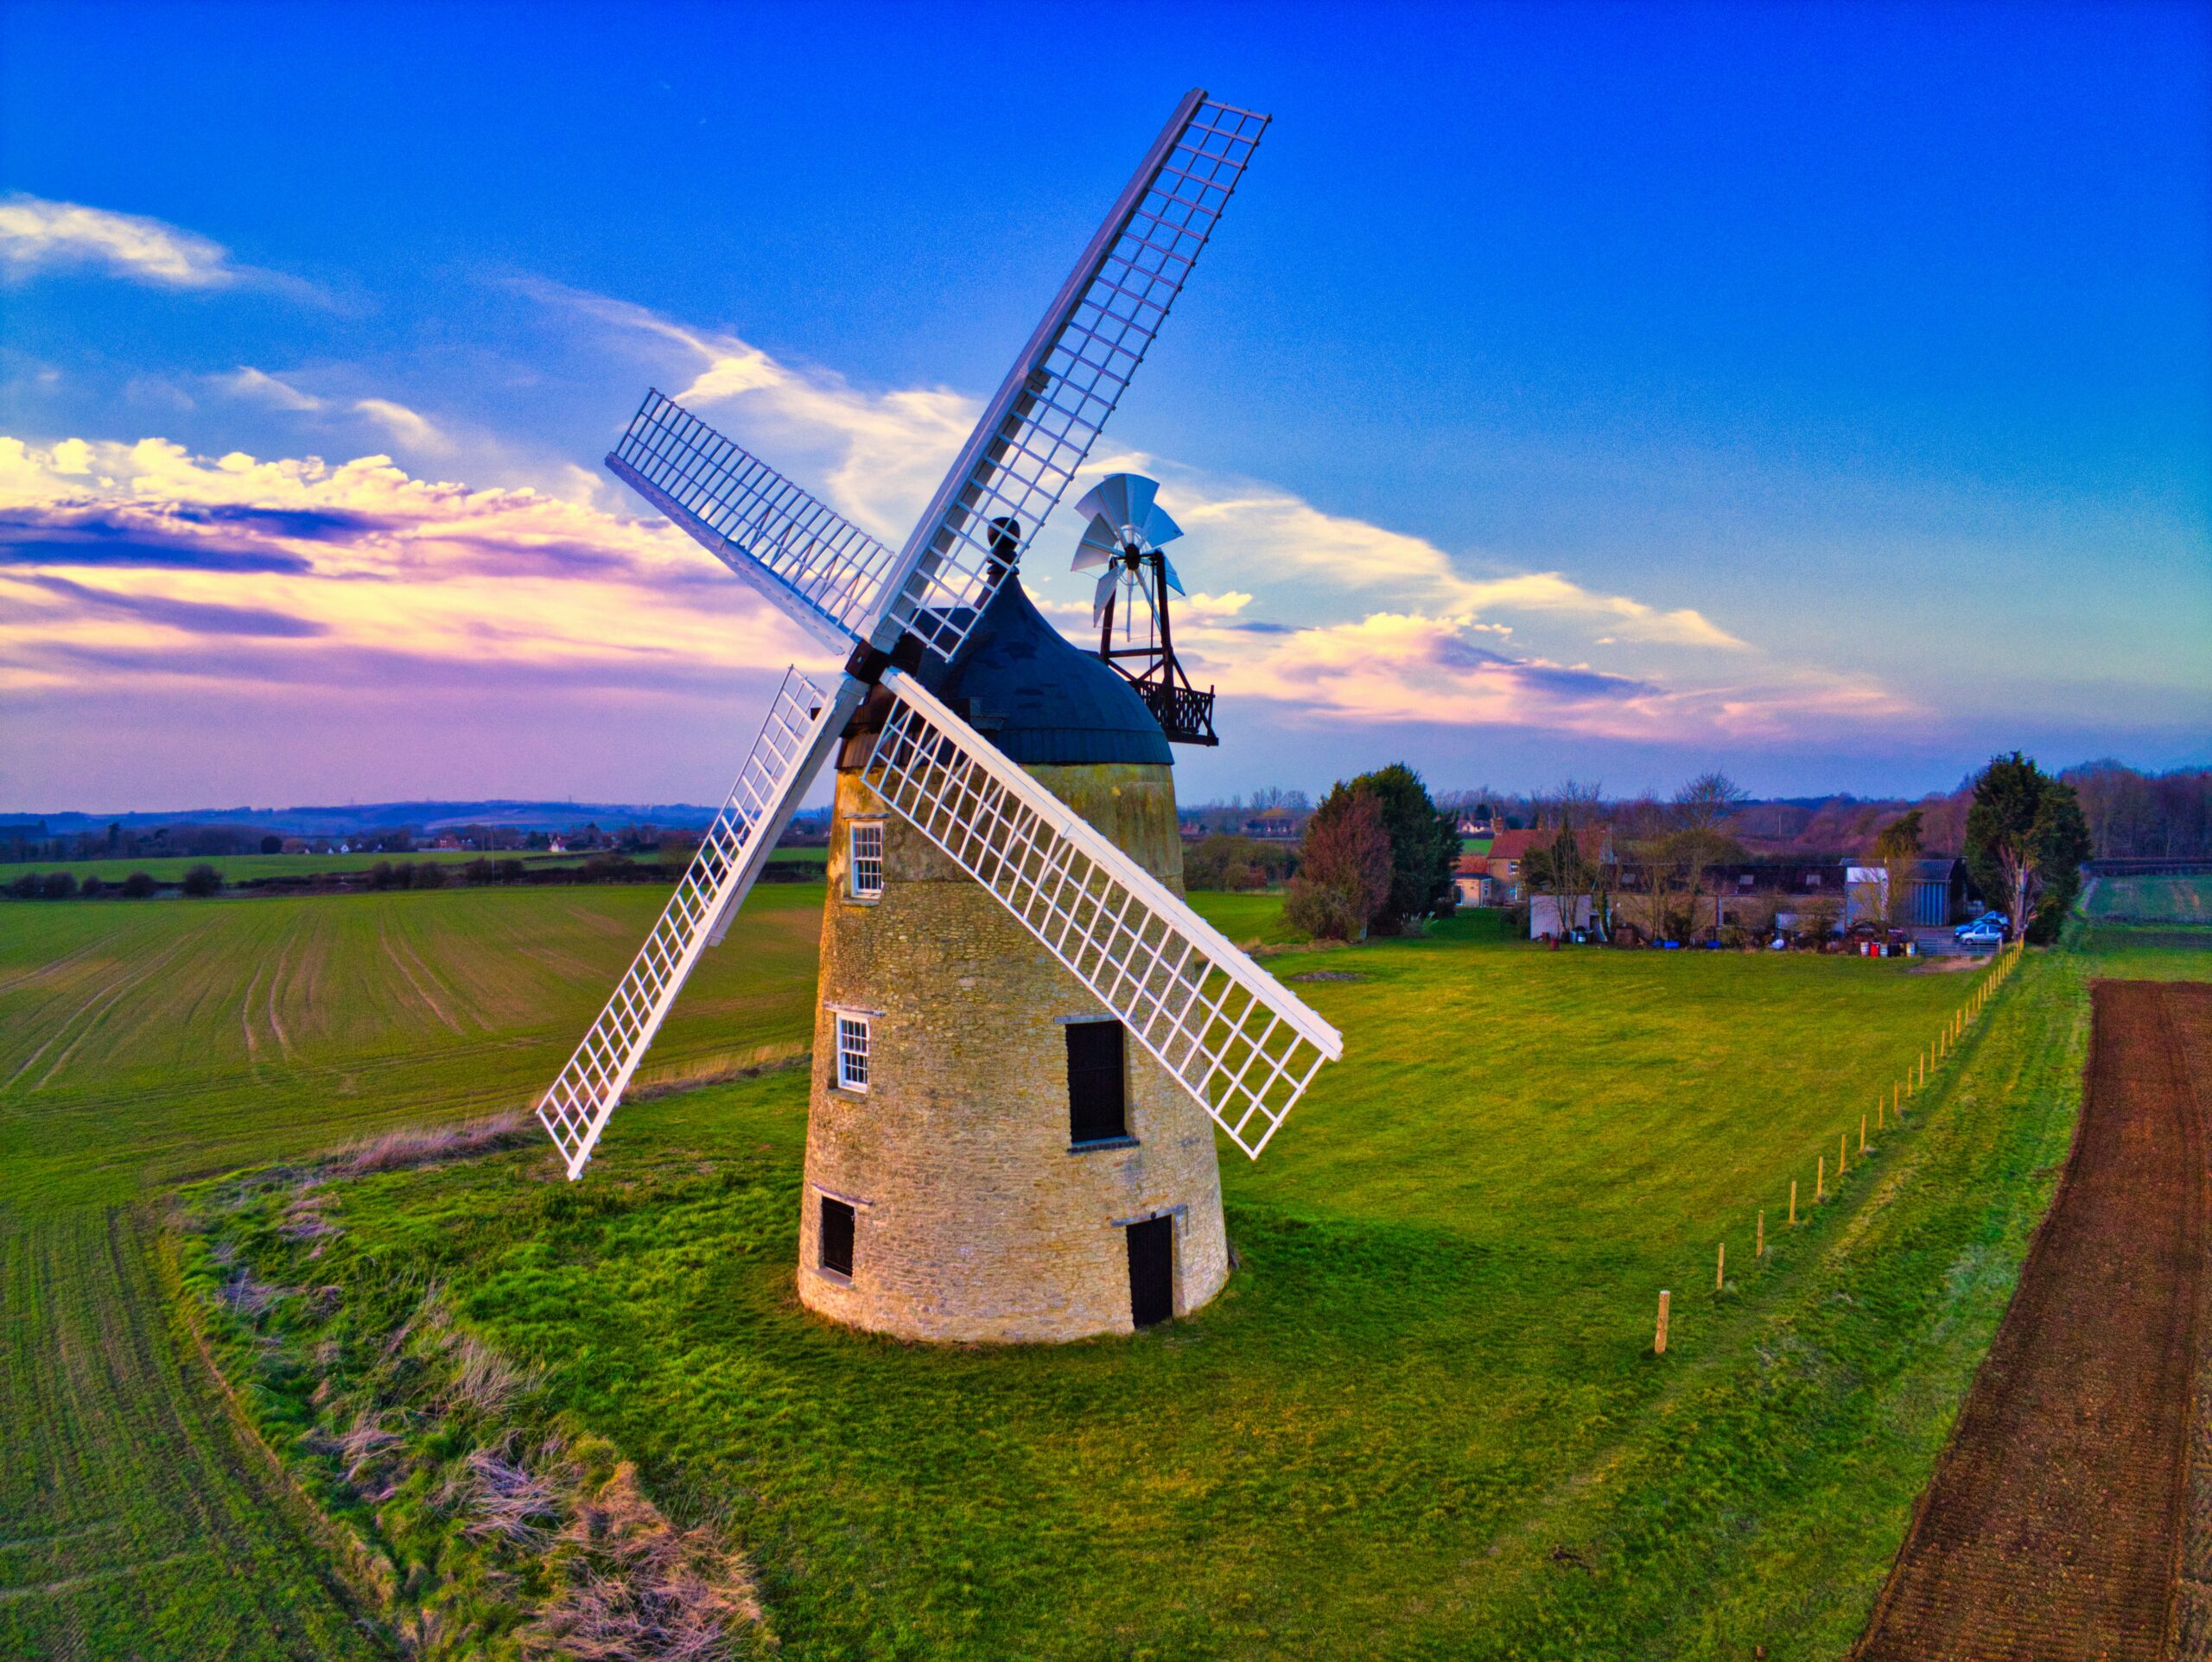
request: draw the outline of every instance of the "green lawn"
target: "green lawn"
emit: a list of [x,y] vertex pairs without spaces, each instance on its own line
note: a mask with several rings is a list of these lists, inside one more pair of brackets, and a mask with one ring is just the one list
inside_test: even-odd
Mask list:
[[[1352,1046],[1255,1165],[1224,1157],[1230,1229],[1243,1266],[1212,1308],[1138,1340],[1007,1352],[939,1350],[861,1339],[804,1316],[789,1294],[805,1076],[792,1069],[657,1097],[626,1108],[584,1184],[553,1183],[537,1150],[333,1185],[335,1239],[248,1231],[249,1259],[275,1279],[339,1287],[364,1325],[435,1274],[471,1330],[546,1374],[518,1415],[612,1437],[671,1513],[723,1527],[750,1553],[786,1655],[1330,1655],[1840,1656],[1855,1629],[1999,1311],[2071,1128],[2092,969],[2206,974],[2212,960],[2096,931],[2028,962],[1917,1114],[1794,1238],[1780,1223],[1788,1190],[1859,1113],[1968,990],[1969,978],[1861,960],[1539,951],[1486,940],[1479,915],[1419,941],[1274,957],[1272,969],[1361,977],[1300,985]],[[0,1654],[346,1656],[365,1646],[306,1513],[231,1437],[220,1401],[164,1311],[151,1230],[167,1184],[247,1163],[295,1158],[361,1131],[526,1102],[563,1059],[664,897],[619,887],[0,909]],[[654,1056],[662,1077],[709,1076],[795,1053],[809,1042],[818,889],[769,887],[701,970]],[[275,1433],[313,1421],[309,1373],[289,1371],[321,1316],[227,1348],[246,1407]],[[1279,896],[1198,897],[1236,939],[1279,935]],[[432,1571],[422,1508],[389,1523],[401,1559]],[[1658,1287],[1675,1291],[1674,1349],[1647,1354]],[[1751,1264],[1751,1218],[1763,1206],[1777,1253]],[[1732,1287],[1713,1299],[1711,1251],[1726,1238]],[[346,1495],[290,1449],[334,1506]]]
[[[620,1117],[584,1184],[560,1184],[537,1151],[337,1184],[317,1259],[275,1231],[281,1192],[222,1223],[270,1282],[345,1285],[346,1316],[234,1330],[230,1354],[281,1437],[315,1424],[313,1346],[372,1352],[426,1278],[442,1286],[472,1332],[545,1373],[519,1424],[601,1434],[639,1461],[651,1489],[682,1514],[718,1522],[750,1551],[787,1656],[1738,1656],[1764,1642],[1781,1654],[1840,1656],[1857,1631],[1994,1322],[2065,1150],[2078,1089],[2087,957],[2034,959],[1899,1133],[1859,1165],[1856,1120],[1971,989],[1971,977],[1840,958],[1537,951],[1487,941],[1480,917],[1453,921],[1422,941],[1273,959],[1276,972],[1357,976],[1301,986],[1351,1046],[1258,1164],[1224,1162],[1230,1229],[1243,1266],[1213,1307],[1137,1340],[1006,1351],[910,1347],[847,1334],[806,1316],[790,1295],[806,1078],[793,1071],[655,1100]],[[353,1517],[403,1564],[451,1562],[450,1527],[353,1502]],[[1814,1168],[1848,1129],[1855,1170],[1826,1208],[1812,1205]],[[1659,1288],[1675,1292],[1674,1345],[1663,1363],[1648,1354]],[[1726,1240],[1735,1271],[1726,1297],[1711,1293],[1714,1246]],[[459,1444],[423,1449],[425,1493]],[[1752,1261],[1754,1217],[1764,1208],[1772,1255]],[[1793,1177],[1809,1223],[1783,1223]],[[202,1194],[220,1221],[231,1188]]]

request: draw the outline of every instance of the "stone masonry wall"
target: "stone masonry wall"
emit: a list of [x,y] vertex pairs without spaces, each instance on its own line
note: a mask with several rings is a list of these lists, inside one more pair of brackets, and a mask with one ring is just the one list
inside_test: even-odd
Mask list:
[[[947,1342],[1058,1341],[1131,1329],[1125,1223],[1173,1213],[1176,1312],[1204,1305],[1226,1281],[1227,1257],[1211,1121],[1132,1038],[1127,1044],[1128,1144],[1071,1152],[1063,1018],[1100,1018],[1108,1013],[1005,910],[875,796],[854,770],[839,771],[830,856],[798,1274],[801,1300],[825,1316],[872,1331]],[[1036,767],[1033,775],[1179,892],[1180,853],[1170,770],[1162,764]],[[883,819],[886,875],[884,896],[872,904],[850,899],[847,827],[855,817]],[[835,1086],[835,1009],[840,1006],[871,1016],[871,1084],[865,1096]],[[819,1198],[824,1193],[855,1204],[855,1270],[850,1280],[819,1267]]]

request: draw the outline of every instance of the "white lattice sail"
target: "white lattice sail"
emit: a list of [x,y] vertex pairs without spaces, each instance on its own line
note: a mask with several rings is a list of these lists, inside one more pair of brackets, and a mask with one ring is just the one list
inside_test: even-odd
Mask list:
[[853,525],[799,486],[657,390],[651,390],[606,463],[613,472],[747,581],[761,589],[823,640],[843,646],[868,631],[886,601],[885,588],[898,561],[891,549]]
[[702,950],[744,898],[830,742],[850,718],[858,699],[833,699],[795,668],[787,672],[751,753],[724,805],[629,970],[536,1111],[560,1149],[571,1179],[578,1176]]
[[1157,1058],[1248,1156],[1256,1157],[1324,1063],[1342,1056],[1341,1036],[1119,847],[988,743],[912,677],[894,669],[883,677],[895,706],[864,767],[864,778],[883,798],[1001,903]]
[[1216,102],[1196,92],[1186,96],[1100,226],[901,553],[915,561],[887,616],[947,660],[957,650],[1005,566],[1014,564],[1070,484],[1151,345],[1249,161],[1269,118]]

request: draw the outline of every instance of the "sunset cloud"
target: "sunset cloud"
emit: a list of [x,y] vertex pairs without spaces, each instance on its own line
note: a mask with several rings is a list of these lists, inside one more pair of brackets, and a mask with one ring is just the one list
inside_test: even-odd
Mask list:
[[428,680],[511,676],[520,685],[553,676],[609,693],[699,688],[816,652],[798,631],[757,605],[675,530],[527,490],[484,490],[412,477],[381,455],[332,466],[315,458],[264,460],[236,453],[210,460],[159,439],[128,445],[70,441],[43,450],[0,438],[0,686],[66,686],[93,675],[149,686],[216,681],[323,688],[365,671]]
[[[200,456],[158,438],[128,445],[72,438],[43,448],[0,440],[0,686],[252,684],[324,689],[398,682],[511,687],[518,701],[548,683],[632,699],[694,695],[818,653],[803,635],[656,516],[579,473],[573,490],[486,489],[413,474],[379,454],[333,466],[316,457]],[[1283,488],[1128,450],[1101,457],[1076,484],[1123,468],[1155,474],[1188,535],[1181,565],[1205,581],[1179,607],[1177,637],[1193,673],[1239,699],[1267,702],[1284,724],[1510,727],[1651,742],[1786,743],[1812,732],[1895,722],[1913,709],[1872,681],[1777,661],[1694,610],[1605,592],[1558,571],[1485,571],[1421,538],[1320,508]],[[785,363],[733,336],[692,329],[619,301],[539,286],[538,297],[671,352],[679,396],[888,542],[900,541],[976,416],[975,402],[947,390],[868,392],[830,373]],[[327,396],[272,372],[244,365],[214,380],[228,395],[317,417],[359,416],[418,453],[445,454],[443,430],[411,408],[384,397]],[[1090,581],[1065,575],[1063,529],[1037,543],[1027,579],[1039,601],[1076,639],[1088,636]]]

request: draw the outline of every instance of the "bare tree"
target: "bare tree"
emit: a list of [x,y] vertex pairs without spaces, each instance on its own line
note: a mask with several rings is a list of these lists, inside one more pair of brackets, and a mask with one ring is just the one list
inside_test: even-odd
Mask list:
[[1722,828],[1734,811],[1748,800],[1748,793],[1723,773],[1715,770],[1694,777],[1675,793],[1673,803],[1675,830],[1672,841],[1675,858],[1687,879],[1690,932],[1696,931],[1698,906],[1707,872],[1713,864],[1744,858],[1744,849]]

